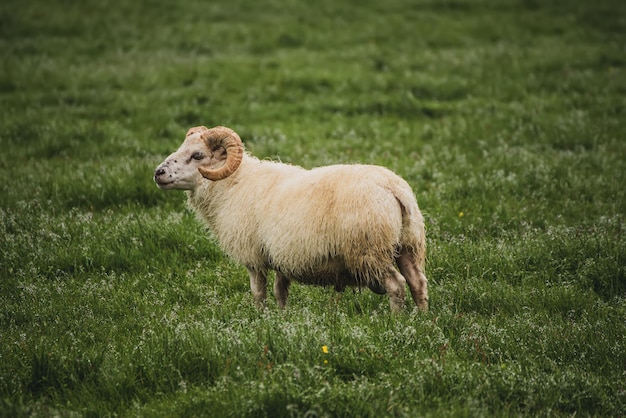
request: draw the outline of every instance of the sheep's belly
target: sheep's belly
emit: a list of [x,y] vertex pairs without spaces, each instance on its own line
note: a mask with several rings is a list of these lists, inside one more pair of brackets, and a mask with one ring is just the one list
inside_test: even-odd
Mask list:
[[326,271],[302,273],[288,273],[280,272],[291,281],[295,281],[302,284],[309,285],[321,286],[325,287],[332,286],[336,291],[341,292],[347,287],[354,287],[363,288],[368,287],[374,292],[380,294],[385,294],[384,286],[379,280],[373,279],[367,279],[356,277],[346,270],[332,272]]
[[358,279],[346,271],[342,272],[325,272],[305,273],[293,274],[295,273],[285,274],[288,279],[304,284],[323,286],[334,286],[340,290],[348,286],[360,286],[367,285],[364,283],[360,283]]
[[281,266],[272,265],[271,268],[282,274],[289,280],[308,285],[325,286],[330,286],[334,287],[336,291],[342,291],[347,287],[368,287],[376,293],[385,293],[381,275],[375,273],[368,276],[364,276],[351,272],[346,265],[342,257],[331,257],[321,262],[317,263],[314,268],[304,268],[301,270],[293,270],[281,268]]

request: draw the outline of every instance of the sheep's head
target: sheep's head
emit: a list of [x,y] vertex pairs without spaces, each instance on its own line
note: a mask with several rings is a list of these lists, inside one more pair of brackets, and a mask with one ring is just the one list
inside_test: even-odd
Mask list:
[[155,169],[154,179],[158,186],[163,189],[193,190],[205,179],[216,181],[224,179],[236,171],[243,157],[243,144],[238,135],[231,129],[219,126],[211,129],[202,126],[189,129],[183,143],[177,151],[172,154]]

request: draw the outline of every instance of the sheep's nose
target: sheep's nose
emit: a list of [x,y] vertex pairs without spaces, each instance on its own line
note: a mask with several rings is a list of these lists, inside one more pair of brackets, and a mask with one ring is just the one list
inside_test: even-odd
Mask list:
[[160,180],[158,179],[164,175],[165,175],[166,171],[164,167],[159,166],[155,171],[154,176],[154,180],[157,182]]

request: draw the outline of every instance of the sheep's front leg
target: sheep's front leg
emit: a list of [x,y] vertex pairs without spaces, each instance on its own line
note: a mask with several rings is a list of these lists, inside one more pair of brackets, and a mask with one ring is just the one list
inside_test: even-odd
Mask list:
[[253,298],[255,304],[258,309],[264,309],[266,306],[266,298],[267,276],[267,272],[264,270],[257,270],[248,268],[248,271],[250,279],[250,285]]
[[403,310],[405,302],[405,286],[406,282],[403,276],[394,268],[391,265],[388,270],[388,273],[384,281],[384,285],[389,297],[391,311],[396,312]]
[[281,272],[276,272],[276,275],[274,285],[274,292],[277,303],[280,308],[284,308],[286,305],[290,283],[289,279],[287,279]]

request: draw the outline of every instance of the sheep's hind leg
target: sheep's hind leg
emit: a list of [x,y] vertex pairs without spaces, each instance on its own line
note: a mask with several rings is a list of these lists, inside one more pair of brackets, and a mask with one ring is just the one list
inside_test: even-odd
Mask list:
[[410,290],[413,299],[419,310],[424,311],[428,311],[428,300],[427,279],[421,268],[420,268],[415,256],[404,249],[396,259],[396,262],[400,271],[406,280]]
[[393,267],[389,265],[388,273],[384,280],[384,285],[385,289],[388,294],[390,302],[390,307],[392,312],[397,312],[403,310],[405,301],[405,280],[399,272]]
[[289,279],[287,279],[281,272],[276,272],[276,275],[274,283],[274,292],[277,303],[280,308],[285,308],[287,300],[290,283]]
[[250,281],[250,285],[253,298],[255,304],[258,309],[264,309],[266,306],[266,302],[267,272],[263,270],[260,271],[253,269],[248,268],[248,270]]

